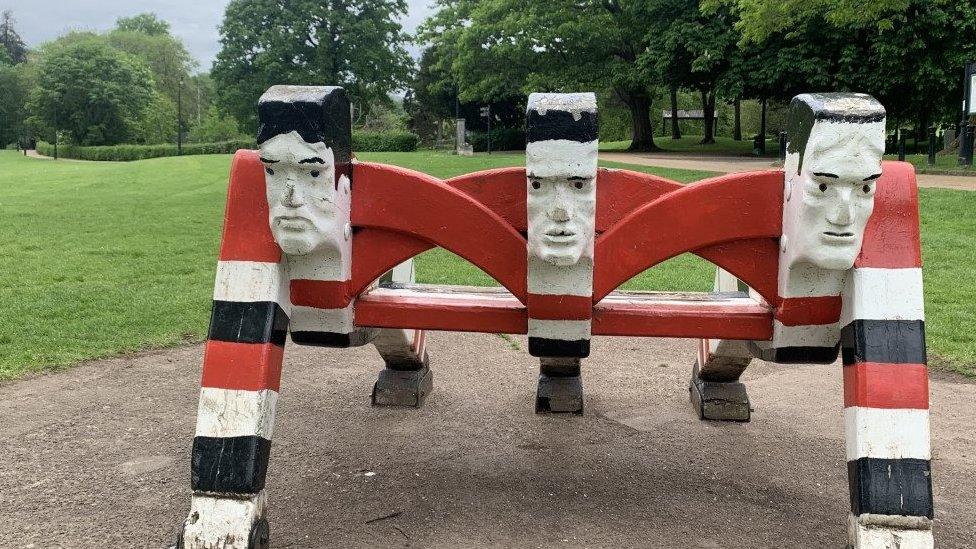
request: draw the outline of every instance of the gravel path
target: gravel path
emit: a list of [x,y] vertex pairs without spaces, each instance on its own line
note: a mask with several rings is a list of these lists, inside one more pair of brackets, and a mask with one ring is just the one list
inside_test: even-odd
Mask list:
[[[701,423],[693,416],[685,389],[695,346],[691,340],[594,339],[594,356],[585,362],[586,414],[579,417],[534,416],[535,362],[496,335],[436,333],[429,342],[436,387],[425,408],[418,410],[371,409],[367,397],[380,362],[370,348],[337,351],[288,347],[268,484],[273,547],[281,548],[356,547],[693,547],[844,547],[848,504],[843,439],[840,366],[779,366],[756,362],[745,375],[756,410],[750,424]],[[66,372],[0,385],[0,506],[3,510],[0,548],[166,548],[188,510],[188,465],[202,355],[201,345],[85,364]],[[939,373],[932,384],[936,536],[940,548],[976,548],[976,421],[976,383]]]

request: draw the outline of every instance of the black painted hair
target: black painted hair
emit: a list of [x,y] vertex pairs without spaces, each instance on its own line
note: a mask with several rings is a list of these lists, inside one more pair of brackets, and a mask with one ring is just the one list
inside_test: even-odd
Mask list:
[[885,108],[875,99],[868,94],[845,93],[822,93],[797,95],[791,102],[787,129],[788,143],[787,152],[800,154],[797,173],[802,169],[807,144],[814,125],[818,121],[839,122],[857,124],[883,122],[886,118]]
[[[577,101],[586,101],[589,94],[533,94],[530,98],[527,114],[526,125],[526,137],[528,143],[551,140],[567,140],[585,143],[593,141],[598,139],[598,116],[594,110],[582,110],[575,113],[559,108],[560,104],[571,103]],[[548,108],[540,112],[539,105],[548,103]]]
[[258,109],[260,123],[256,141],[260,145],[276,136],[296,132],[308,143],[322,142],[338,152],[342,150],[351,150],[351,117],[349,103],[344,90],[339,87],[311,87],[275,86],[268,90],[259,102]]

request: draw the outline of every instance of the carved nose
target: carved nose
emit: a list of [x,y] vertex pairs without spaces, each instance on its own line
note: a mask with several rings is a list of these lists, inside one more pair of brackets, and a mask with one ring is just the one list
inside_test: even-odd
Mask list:
[[286,193],[284,198],[284,202],[285,206],[298,207],[304,204],[301,198],[300,192],[296,190],[296,187],[294,183],[289,183],[287,187]]
[[549,210],[549,216],[551,220],[559,222],[565,222],[570,220],[569,213],[565,207],[560,205],[553,208]]
[[840,190],[840,203],[835,206],[832,210],[831,215],[828,219],[831,223],[838,225],[848,225],[853,222],[855,215],[854,209],[849,190]]

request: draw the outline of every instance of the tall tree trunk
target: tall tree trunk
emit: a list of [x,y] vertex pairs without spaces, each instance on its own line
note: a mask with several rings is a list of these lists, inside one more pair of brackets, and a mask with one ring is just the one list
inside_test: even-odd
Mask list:
[[671,87],[670,92],[671,114],[671,132],[673,141],[681,139],[681,135],[678,117],[678,100],[677,95],[678,91],[676,87]]
[[703,137],[699,144],[715,144],[714,133],[715,119],[714,115],[715,111],[715,96],[714,91],[701,90],[701,97],[704,117],[703,124]]
[[736,141],[742,141],[741,120],[741,98],[736,97],[734,101],[734,118],[733,139]]
[[630,110],[632,122],[632,142],[628,150],[632,152],[648,152],[660,150],[654,142],[653,127],[650,118],[650,109],[652,102],[650,96],[645,93],[632,94],[618,90],[618,94]]

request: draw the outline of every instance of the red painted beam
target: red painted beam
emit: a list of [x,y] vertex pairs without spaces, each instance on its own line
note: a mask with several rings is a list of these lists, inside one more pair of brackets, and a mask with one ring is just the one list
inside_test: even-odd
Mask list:
[[659,299],[650,294],[636,299],[629,299],[625,296],[612,295],[595,306],[592,331],[596,335],[655,337],[704,338],[748,340],[768,340],[772,338],[772,309],[749,298],[736,298],[720,300],[686,300],[668,299],[664,293]]
[[855,263],[855,268],[916,268],[922,266],[919,216],[918,192],[914,166],[905,162],[885,161],[883,165],[883,175],[878,181],[876,187],[874,211],[866,226],[862,249]]
[[[707,294],[632,293],[612,295],[593,308],[593,335],[653,337],[713,338],[752,340],[769,340],[772,336],[772,308],[748,298],[714,298]],[[414,328],[448,331],[523,334],[527,331],[527,309],[510,294],[468,287],[469,293],[431,291],[419,285],[406,289],[376,289],[361,297],[356,304],[356,325],[387,328]]]
[[258,151],[240,150],[235,155],[232,166],[226,205],[222,240],[219,259],[223,261],[248,261],[278,263],[281,258],[281,251],[274,239],[269,224],[269,208],[267,200],[264,168],[260,161]]
[[645,270],[677,255],[724,242],[762,238],[777,238],[781,235],[783,178],[781,170],[728,175],[699,182],[668,194],[634,211],[598,238],[595,251],[594,302],[598,302],[620,285]]
[[419,172],[391,166],[358,162],[354,167],[354,190],[352,200],[352,222],[354,226],[389,230],[406,234],[442,247],[457,254],[483,270],[504,286],[521,301],[526,300],[527,266],[526,240],[517,230],[486,206],[435,178]]

